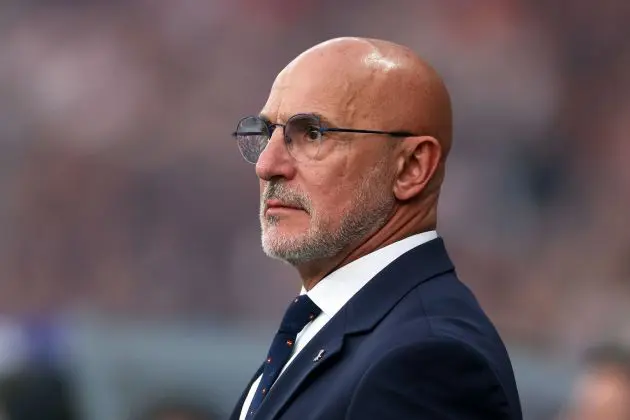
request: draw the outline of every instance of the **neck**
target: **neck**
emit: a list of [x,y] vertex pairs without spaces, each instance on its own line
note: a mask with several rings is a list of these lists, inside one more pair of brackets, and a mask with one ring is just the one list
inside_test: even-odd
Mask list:
[[420,208],[406,204],[397,204],[392,216],[384,226],[358,241],[347,246],[344,250],[334,257],[312,261],[296,266],[301,277],[304,288],[308,291],[329,274],[350,263],[377,250],[413,235],[435,229],[436,223],[436,206],[428,206]]

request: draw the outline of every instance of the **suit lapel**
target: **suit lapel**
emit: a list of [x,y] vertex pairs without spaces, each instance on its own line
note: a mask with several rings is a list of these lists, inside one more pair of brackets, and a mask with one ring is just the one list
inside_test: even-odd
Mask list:
[[251,379],[243,392],[231,414],[229,420],[238,420],[240,416],[244,402],[248,394],[251,387],[257,378],[262,374],[265,364],[263,362]]
[[[335,363],[339,360],[346,335],[364,333],[374,328],[410,290],[419,284],[436,276],[454,269],[445,249],[442,238],[437,238],[404,254],[379,273],[348,302],[307,345],[296,357],[291,364],[279,378],[259,408],[255,419],[266,420],[275,419],[286,405],[299,394],[301,388],[307,378],[317,374],[318,370]],[[240,407],[245,397],[241,397]]]
[[274,419],[286,404],[299,393],[300,388],[309,376],[316,374],[316,371],[334,362],[335,357],[342,350],[345,327],[345,319],[341,314],[342,310],[317,334],[308,343],[296,357],[282,375],[278,379],[261,405],[254,419]]

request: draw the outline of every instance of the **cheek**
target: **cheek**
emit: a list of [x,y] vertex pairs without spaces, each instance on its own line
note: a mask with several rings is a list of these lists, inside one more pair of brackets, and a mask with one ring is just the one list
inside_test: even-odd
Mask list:
[[333,181],[312,193],[313,217],[318,224],[324,224],[333,228],[339,226],[344,216],[356,206],[356,192],[360,184],[350,184],[337,181]]
[[342,216],[355,206],[354,200],[357,195],[357,190],[362,187],[362,178],[361,173],[350,171],[351,160],[348,155],[342,151],[343,145],[337,145],[336,150],[328,156],[325,162],[317,162],[303,168],[301,175],[302,185],[308,186],[305,190],[309,197],[313,208],[313,217],[318,221],[334,227],[340,224]]
[[324,165],[318,162],[301,168],[299,178],[300,190],[307,195],[314,209],[319,212],[327,208],[331,203],[335,201],[336,193],[335,191],[340,177]]

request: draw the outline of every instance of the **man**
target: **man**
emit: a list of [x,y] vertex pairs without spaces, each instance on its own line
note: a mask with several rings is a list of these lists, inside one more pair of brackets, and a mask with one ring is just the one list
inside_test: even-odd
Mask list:
[[407,48],[380,40],[345,38],[328,41],[301,54],[278,75],[260,115],[241,119],[234,134],[244,158],[253,165],[260,180],[262,245],[267,254],[295,266],[302,280],[302,293],[290,304],[265,361],[243,393],[231,419],[360,419],[521,419],[521,409],[510,361],[502,341],[468,289],[458,280],[443,243],[436,232],[438,198],[451,143],[452,127],[449,94],[437,73]]
[[584,371],[579,375],[572,392],[572,398],[566,412],[560,417],[564,420],[588,420],[595,419],[618,420],[630,420],[630,350],[617,344],[607,344],[590,349],[585,358]]

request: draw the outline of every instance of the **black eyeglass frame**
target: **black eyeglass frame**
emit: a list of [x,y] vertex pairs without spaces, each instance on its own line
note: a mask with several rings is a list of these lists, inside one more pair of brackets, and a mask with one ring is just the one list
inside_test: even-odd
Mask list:
[[[348,128],[327,127],[321,123],[321,116],[316,114],[308,113],[299,113],[290,117],[285,124],[275,123],[271,123],[266,117],[253,115],[244,117],[240,119],[237,125],[237,130],[232,133],[233,137],[252,135],[267,136],[269,140],[277,127],[282,127],[285,131],[285,127],[293,120],[300,118],[308,118],[314,121],[312,128],[317,129],[322,136],[328,132],[342,132],[349,133],[372,134],[384,135],[397,138],[403,138],[417,136],[417,134],[405,131],[390,131],[372,130]],[[251,118],[256,119],[264,123],[267,128],[268,133],[247,131],[238,131],[238,126],[245,120]],[[285,143],[287,142],[286,136],[283,132]]]

